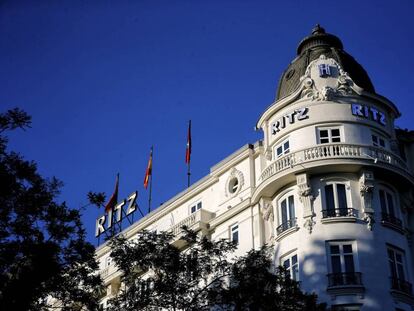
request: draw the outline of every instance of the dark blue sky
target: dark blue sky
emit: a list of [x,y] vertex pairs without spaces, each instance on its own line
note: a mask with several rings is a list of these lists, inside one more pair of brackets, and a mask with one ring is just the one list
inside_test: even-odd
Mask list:
[[[147,193],[142,186],[150,145],[154,144],[153,206],[158,206],[186,187],[185,147],[188,118],[193,120],[193,144],[192,165],[193,181],[209,173],[210,167],[245,144],[260,139],[262,135],[253,130],[256,121],[267,106],[272,103],[280,75],[294,57],[298,42],[307,35],[316,23],[320,23],[327,31],[340,37],[347,52],[354,56],[368,72],[378,93],[392,100],[400,109],[402,116],[397,122],[400,127],[413,129],[412,118],[413,29],[412,13],[414,9],[414,1],[136,1],[5,1],[0,2],[0,103],[2,111],[18,106],[33,116],[33,128],[25,132],[17,131],[11,135],[10,147],[38,163],[40,172],[47,177],[56,176],[65,183],[60,199],[75,207],[87,204],[86,193],[90,190],[112,192],[116,173],[120,172],[120,198],[125,197],[135,189],[139,191],[139,205],[147,207]],[[90,240],[94,241],[95,218],[103,212],[91,207],[85,211],[84,219]]]

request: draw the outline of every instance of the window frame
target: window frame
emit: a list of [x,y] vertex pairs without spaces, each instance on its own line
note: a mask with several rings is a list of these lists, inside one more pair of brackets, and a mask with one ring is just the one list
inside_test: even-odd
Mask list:
[[[229,238],[231,242],[237,241],[235,242],[238,246],[239,244],[240,238],[239,223],[235,223],[230,226],[229,227],[229,234],[230,238]],[[237,233],[237,239],[234,239],[234,234]]]
[[[290,142],[289,138],[286,138],[274,145],[273,151],[274,155],[274,159],[277,159],[281,157],[286,154],[290,153]],[[278,153],[278,149],[281,148],[282,148],[282,151],[279,155]],[[286,147],[286,142],[288,146]]]
[[[283,220],[282,206],[282,202],[285,201],[287,202],[286,208],[286,212],[287,218],[286,222],[293,220],[296,222],[296,207],[297,205],[295,201],[295,193],[291,190],[290,190],[279,197],[276,202],[277,202],[278,222],[279,226],[285,223]],[[291,203],[289,201],[289,197],[293,197],[292,201],[293,203],[293,216],[292,218],[291,212],[290,205],[287,204]]]
[[[384,136],[379,134],[376,132],[372,131],[371,134],[371,142],[374,147],[377,147],[386,149],[387,147],[387,140]],[[375,143],[374,136],[377,141]],[[383,145],[381,145],[381,140],[383,143]]]
[[[316,127],[317,137],[317,144],[324,145],[324,144],[341,143],[343,142],[343,131],[342,126],[336,126]],[[322,139],[326,139],[329,141],[325,142],[321,142],[321,131],[327,131],[327,137],[322,137]],[[332,130],[337,130],[339,131],[339,135],[332,135]],[[339,141],[333,141],[333,139],[336,139],[339,138]]]
[[326,191],[326,187],[332,185],[333,190],[334,208],[332,211],[336,214],[336,211],[340,210],[339,201],[338,189],[338,185],[344,185],[345,189],[345,194],[346,204],[347,206],[343,209],[346,209],[346,212],[344,216],[348,216],[350,210],[352,209],[351,215],[356,215],[353,206],[352,196],[350,182],[349,180],[340,180],[337,179],[333,180],[329,180],[325,182],[321,185],[322,198],[322,212],[326,211],[327,212],[332,210],[328,208],[328,199]]
[[[196,201],[195,203],[189,205],[189,213],[190,215],[194,213],[203,208],[201,199],[200,201]],[[193,209],[194,207],[194,211]]]
[[[299,257],[296,251],[294,251],[285,255],[280,258],[280,266],[282,266],[287,270],[289,274],[291,279],[297,281],[297,282],[300,281],[299,264]],[[292,264],[292,261],[293,257],[296,257],[296,263]],[[285,262],[288,261],[289,263],[289,267],[287,268],[286,269]],[[294,269],[295,271],[296,279],[293,274],[293,273]],[[294,268],[295,266],[295,270]]]
[[[332,259],[331,246],[339,246],[339,253],[341,269],[341,273],[359,273],[360,271],[357,244],[355,240],[334,240],[330,241],[326,241],[326,248],[328,263],[328,272],[332,274],[335,273],[339,273],[333,271],[332,263]],[[346,271],[346,261],[344,256],[350,253],[344,252],[343,247],[345,245],[351,245],[352,249],[353,263],[354,271],[350,272],[351,271]],[[334,256],[338,256],[335,253]]]
[[[387,258],[389,269],[390,277],[395,277],[399,280],[407,282],[411,281],[410,280],[410,278],[408,274],[407,263],[405,251],[393,245],[389,244],[387,244]],[[402,269],[403,278],[402,276],[402,279],[400,274],[401,272],[398,268],[398,264],[396,256],[397,253],[402,259],[403,260],[399,263]],[[394,253],[393,259],[394,259],[393,269],[391,269],[391,264],[389,256],[389,255],[390,250]],[[395,271],[396,275],[392,275]]]

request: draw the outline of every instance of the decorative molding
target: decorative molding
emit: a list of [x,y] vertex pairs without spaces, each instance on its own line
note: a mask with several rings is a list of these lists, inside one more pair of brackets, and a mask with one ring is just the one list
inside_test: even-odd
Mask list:
[[267,147],[264,154],[266,159],[266,160],[271,161],[272,159],[272,148],[268,147]]
[[310,186],[309,182],[309,178],[307,174],[303,172],[303,174],[296,175],[296,179],[298,188],[298,194],[300,202],[303,204],[303,210],[304,226],[308,231],[310,235],[313,230],[314,225],[316,224],[314,220],[315,214],[313,210],[313,200],[315,199]]
[[363,220],[366,222],[368,230],[373,231],[373,226],[375,222],[374,214],[374,210],[372,206],[373,193],[374,185],[374,176],[372,172],[368,171],[362,171],[361,174],[359,183],[360,185],[360,194],[361,204],[363,212]]
[[[230,171],[230,173],[225,184],[225,196],[228,197],[235,197],[240,191],[244,185],[244,176],[242,172],[233,167]],[[229,186],[230,182],[233,178],[237,178],[238,182],[238,187],[236,191],[234,193],[230,193],[229,190]]]
[[271,199],[266,198],[262,198],[259,204],[261,216],[262,216],[264,223],[265,235],[267,231],[268,232],[268,236],[264,238],[267,239],[270,243],[271,244],[274,240],[274,210]]
[[[338,62],[337,62],[332,58],[328,58],[324,55],[320,55],[320,57],[309,64],[304,74],[301,78],[302,88],[301,97],[311,99],[311,101],[327,101],[331,100],[335,97],[358,94],[361,94],[362,89],[356,85],[350,77],[347,72],[345,72]],[[312,79],[312,72],[319,63],[329,63],[330,66],[335,68],[335,74],[328,77],[331,81],[329,86],[322,82],[322,79]]]

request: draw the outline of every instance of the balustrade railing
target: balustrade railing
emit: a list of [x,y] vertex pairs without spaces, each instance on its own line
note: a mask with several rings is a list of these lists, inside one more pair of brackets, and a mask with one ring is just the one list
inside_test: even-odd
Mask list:
[[393,215],[386,213],[381,213],[382,218],[382,222],[390,223],[391,224],[400,227],[402,227],[402,220],[398,218]]
[[259,182],[263,182],[270,177],[278,173],[287,169],[292,168],[296,165],[319,160],[340,158],[372,160],[376,163],[379,162],[386,163],[401,168],[406,169],[406,163],[397,155],[389,151],[382,148],[371,146],[340,143],[333,144],[322,144],[296,151],[285,155],[277,159],[264,169],[259,178]]
[[283,232],[288,229],[295,227],[297,223],[296,218],[293,218],[283,223],[276,228],[277,235],[281,234]]
[[410,295],[412,295],[412,284],[402,279],[401,279],[394,277],[390,277],[391,283],[391,287],[392,289],[400,291]]
[[357,217],[357,212],[355,209],[351,208],[339,208],[335,209],[332,209],[322,210],[322,216],[323,218],[340,217]]
[[328,287],[342,286],[357,285],[361,286],[362,284],[362,274],[359,272],[347,272],[345,273],[332,273],[327,275],[328,279]]

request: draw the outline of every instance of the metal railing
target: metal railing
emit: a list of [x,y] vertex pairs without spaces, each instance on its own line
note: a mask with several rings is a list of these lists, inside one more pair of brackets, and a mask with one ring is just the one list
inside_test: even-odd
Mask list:
[[276,228],[277,235],[278,235],[287,230],[291,228],[296,227],[297,222],[295,217],[283,223]]
[[412,295],[412,284],[402,279],[401,279],[394,277],[390,277],[391,283],[391,287],[392,289],[400,291],[410,295]]
[[355,209],[351,208],[338,208],[336,209],[332,209],[322,210],[322,218],[341,217],[357,217],[357,212]]
[[327,275],[328,279],[328,287],[343,286],[355,285],[362,286],[362,274],[359,272],[348,272],[346,273],[335,273],[329,274]]
[[329,159],[348,159],[375,160],[375,162],[386,163],[403,169],[407,168],[406,163],[397,155],[389,151],[382,148],[372,146],[340,143],[333,143],[329,144],[322,144],[289,153],[277,159],[267,166],[262,172],[259,178],[259,182],[262,182],[274,175],[280,172],[298,165],[313,161]]
[[381,213],[382,217],[382,222],[384,222],[400,227],[402,227],[402,220],[398,218],[393,215],[386,213]]

